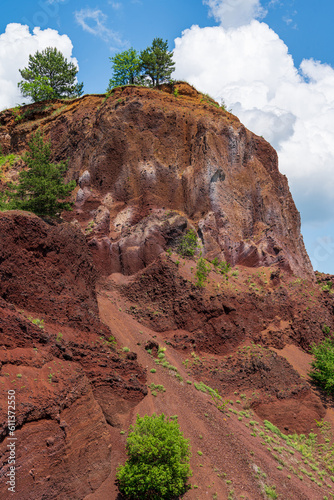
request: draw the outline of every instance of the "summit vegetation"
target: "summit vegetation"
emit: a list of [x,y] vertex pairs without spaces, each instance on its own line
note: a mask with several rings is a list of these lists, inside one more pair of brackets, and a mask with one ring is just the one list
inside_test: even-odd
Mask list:
[[19,89],[24,97],[31,98],[33,102],[59,98],[70,98],[79,97],[83,92],[83,83],[77,83],[76,78],[79,69],[71,62],[68,62],[61,52],[55,48],[49,47],[42,51],[29,56],[29,62],[27,67],[20,70],[20,73],[23,79],[18,84]]
[[112,66],[113,75],[109,82],[108,91],[112,90],[116,86],[135,84],[147,86],[156,86],[160,84],[171,80],[171,76],[175,68],[175,64],[173,61],[173,54],[168,49],[168,42],[160,38],[155,38],[150,46],[140,52],[132,48],[117,54],[110,59]]

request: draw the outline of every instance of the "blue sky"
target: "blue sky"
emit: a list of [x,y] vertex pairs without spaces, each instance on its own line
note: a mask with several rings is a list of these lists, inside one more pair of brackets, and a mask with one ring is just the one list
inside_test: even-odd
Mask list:
[[[215,19],[209,16],[209,7],[200,0],[119,0],[111,1],[51,0],[28,1],[22,0],[2,0],[2,14],[0,20],[0,33],[4,33],[7,23],[29,24],[30,29],[36,26],[55,29],[61,34],[68,34],[73,44],[73,55],[78,59],[80,70],[78,78],[85,83],[86,93],[104,92],[110,76],[109,56],[131,45],[139,50],[149,45],[154,37],[158,36],[169,40],[171,49],[174,49],[174,39],[180,36],[183,30],[196,24],[201,27],[217,25]],[[305,58],[312,58],[334,65],[334,32],[333,28],[334,10],[334,2],[323,0],[317,3],[316,8],[313,0],[297,0],[281,1],[263,1],[262,4],[268,11],[265,21],[280,37],[286,44],[297,65]],[[102,23],[110,32],[114,32],[121,43],[117,43],[111,34],[101,32],[100,36],[84,31],[75,19],[75,13],[88,9],[99,11],[106,16]],[[93,20],[88,23],[95,29],[97,23]]]
[[67,58],[75,58],[79,65],[78,80],[84,82],[85,93],[103,93],[111,75],[109,56],[131,46],[139,50],[144,49],[158,36],[169,40],[171,50],[175,49],[176,77],[188,80],[201,90],[208,92],[218,100],[223,99],[247,127],[271,142],[278,151],[281,171],[286,174],[303,223],[302,229],[308,252],[316,269],[334,274],[334,51],[334,32],[332,28],[334,13],[334,1],[284,0],[149,0],[53,0],[25,1],[2,0],[2,13],[0,21],[0,109],[12,106],[21,100],[17,93],[18,69],[24,66],[29,54],[50,45],[57,46]]
[[[68,34],[73,44],[73,55],[78,59],[80,70],[77,78],[85,83],[85,93],[104,92],[107,86],[111,71],[109,57],[119,51],[132,46],[140,51],[150,45],[154,37],[160,37],[169,40],[171,50],[173,46],[173,40],[181,34],[182,30],[196,24],[203,26],[216,24],[213,19],[208,19],[208,9],[201,1],[187,0],[183,1],[181,6],[177,0],[164,1],[160,0],[124,0],[92,2],[83,2],[79,0],[67,0],[50,3],[46,0],[38,2],[4,0],[0,22],[0,33],[5,31],[6,25],[10,22],[28,24],[31,29],[36,26],[43,28],[53,28],[61,34]],[[89,10],[93,13],[98,13],[97,19],[101,21],[105,30],[93,19],[86,19],[86,24],[97,31],[95,35],[84,30],[76,19],[76,13]]]

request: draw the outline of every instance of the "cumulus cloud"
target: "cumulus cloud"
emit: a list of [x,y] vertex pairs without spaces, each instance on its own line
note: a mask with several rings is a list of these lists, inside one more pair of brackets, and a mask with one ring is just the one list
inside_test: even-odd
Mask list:
[[252,20],[258,18],[262,19],[266,14],[266,12],[261,5],[259,0],[204,0],[204,4],[208,5],[210,9],[210,15],[214,17],[224,28],[237,27],[247,24]]
[[48,47],[56,47],[70,61],[78,66],[76,59],[72,57],[73,44],[67,35],[60,35],[56,30],[50,29],[41,30],[40,28],[34,28],[33,33],[30,32],[28,26],[13,23],[7,25],[5,32],[0,35],[0,110],[15,106],[23,101],[18,88],[17,83],[22,79],[19,70],[27,66],[30,54],[43,50]]
[[75,18],[77,22],[82,28],[85,31],[93,35],[97,36],[103,40],[107,42],[113,41],[118,45],[124,45],[124,43],[121,39],[117,33],[107,27],[108,16],[98,9],[85,8],[75,12]]
[[[175,40],[174,58],[176,63],[175,79],[186,79],[200,90],[209,93],[219,101],[223,100],[249,129],[266,138],[278,151],[281,171],[287,175],[296,202],[304,222],[334,220],[334,176],[332,172],[334,162],[334,68],[313,59],[304,60],[297,69],[286,45],[268,25],[253,18],[244,25],[244,12],[240,13],[241,22],[234,21],[227,29],[223,15],[229,5],[238,3],[231,0],[206,0],[213,14],[221,22],[220,26],[201,28],[194,25]],[[249,6],[254,18],[259,2],[246,2],[239,2]]]

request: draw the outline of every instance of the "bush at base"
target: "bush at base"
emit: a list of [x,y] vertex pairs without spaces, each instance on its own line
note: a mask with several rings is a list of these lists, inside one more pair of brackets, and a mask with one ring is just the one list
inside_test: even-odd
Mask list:
[[151,416],[137,417],[135,426],[131,426],[131,431],[127,440],[127,447],[128,459],[125,465],[118,468],[117,477],[119,488],[122,494],[131,499],[162,500],[171,499],[186,492],[188,488],[187,482],[191,474],[189,463],[190,452],[189,447],[189,440],[185,439],[179,429],[177,417],[168,418],[163,414],[158,416],[154,414]]

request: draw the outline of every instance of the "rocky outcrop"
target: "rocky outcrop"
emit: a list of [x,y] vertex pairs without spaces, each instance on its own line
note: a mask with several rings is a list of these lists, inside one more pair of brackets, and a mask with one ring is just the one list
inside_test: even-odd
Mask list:
[[47,223],[35,215],[22,212],[6,212],[0,214],[0,231],[1,235],[0,244],[0,295],[7,301],[13,303],[38,315],[55,320],[59,323],[64,322],[82,329],[98,329],[102,327],[97,320],[98,312],[95,289],[96,275],[92,260],[87,247],[85,238],[80,229],[74,225],[66,224]]
[[18,212],[8,212],[0,214],[0,296],[0,382],[2,389],[0,400],[0,498],[8,498],[6,481],[9,468],[7,393],[16,390],[15,418],[17,445],[16,455],[17,489],[22,500],[83,498],[97,489],[109,476],[111,469],[111,446],[110,427],[121,427],[121,416],[139,403],[147,393],[145,372],[134,359],[130,361],[116,351],[114,339],[109,329],[100,321],[95,288],[96,274],[85,238],[80,229],[70,224],[47,223],[34,215]]
[[116,283],[112,276],[106,279],[103,286],[110,290],[115,289],[136,306],[128,310],[135,318],[159,332],[171,332],[168,339],[175,348],[188,349],[196,348],[201,351],[226,355],[249,339],[257,343],[281,349],[287,344],[295,344],[308,351],[313,343],[317,343],[324,339],[323,324],[327,325],[332,330],[334,326],[333,310],[334,304],[333,294],[324,293],[319,285],[298,279],[294,280],[284,272],[270,272],[266,275],[263,267],[259,272],[240,267],[233,276],[231,272],[227,279],[215,271],[213,266],[203,288],[196,286],[195,261],[180,258],[175,254],[171,257],[164,254],[144,270],[120,284]]
[[[202,242],[204,255],[208,258],[218,257],[234,265],[257,266],[279,266],[301,277],[313,278],[313,271],[300,234],[300,218],[291,196],[286,177],[280,174],[276,152],[264,139],[249,132],[234,116],[220,108],[218,104],[186,84],[180,84],[177,98],[172,93],[172,88],[166,85],[154,90],[133,87],[117,88],[107,100],[97,96],[87,96],[67,104],[54,102],[50,111],[58,108],[59,114],[50,114],[37,122],[32,120],[15,127],[5,112],[0,119],[11,138],[11,148],[19,153],[25,149],[29,135],[38,125],[52,142],[55,160],[71,159],[68,177],[78,180],[80,190],[76,193],[77,209],[66,219],[75,218],[86,228],[88,236],[95,239],[92,244],[100,270],[107,274],[117,269],[126,274],[130,274],[142,268],[165,248],[167,243],[161,228],[161,221],[173,210],[187,219],[189,225],[195,227]],[[149,217],[156,209],[164,211],[157,229],[156,216]],[[120,256],[125,253],[131,257],[132,264],[123,264]],[[130,239],[127,233],[129,226],[132,234]],[[147,249],[147,237],[150,241],[150,250]]]

